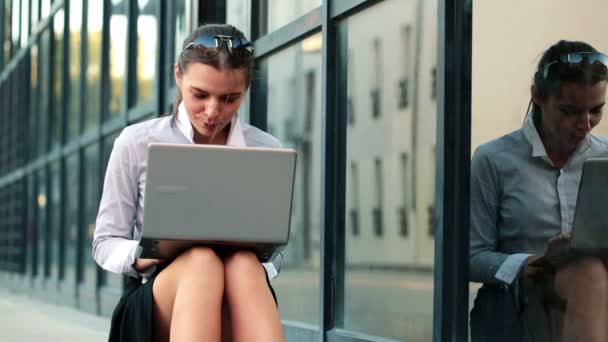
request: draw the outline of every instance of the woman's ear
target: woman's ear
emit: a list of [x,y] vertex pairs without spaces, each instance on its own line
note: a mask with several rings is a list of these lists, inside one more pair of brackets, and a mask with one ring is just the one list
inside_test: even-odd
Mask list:
[[179,66],[176,62],[174,65],[174,76],[176,84],[178,88],[181,88],[182,79],[180,69],[179,71]]

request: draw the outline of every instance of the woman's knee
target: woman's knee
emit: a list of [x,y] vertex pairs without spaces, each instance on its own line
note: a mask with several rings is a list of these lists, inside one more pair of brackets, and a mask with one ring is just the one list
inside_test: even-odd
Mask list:
[[580,260],[567,266],[556,273],[556,287],[561,297],[567,298],[570,294],[570,290],[583,291],[591,294],[608,296],[608,271],[603,261],[596,257],[585,257]]
[[226,257],[224,261],[224,269],[226,282],[226,286],[230,286],[249,287],[259,283],[261,280],[265,280],[265,270],[253,252],[247,251],[238,251]]
[[608,273],[605,265],[601,259],[596,257],[586,257],[579,261],[576,266],[578,270],[577,275],[579,279],[579,282],[585,284],[593,286],[605,291],[608,290]]
[[218,278],[223,278],[223,263],[221,259],[211,248],[205,247],[194,247],[180,254],[174,261],[180,265],[181,273],[185,276],[191,277]]

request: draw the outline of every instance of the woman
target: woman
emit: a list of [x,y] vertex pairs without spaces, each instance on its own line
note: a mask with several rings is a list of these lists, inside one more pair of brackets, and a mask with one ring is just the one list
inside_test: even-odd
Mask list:
[[[608,341],[608,275],[603,261],[594,257],[574,257],[568,262],[553,269],[535,267],[530,264],[542,255],[554,253],[568,243],[583,163],[589,157],[608,157],[608,140],[589,133],[601,120],[606,95],[608,58],[584,42],[560,41],[546,51],[539,62],[531,90],[532,112],[526,118],[522,129],[480,146],[473,156],[471,167],[471,216],[470,271],[471,281],[484,284],[477,294],[471,316],[471,333],[473,341],[519,341],[530,340],[545,341],[562,339],[566,341]],[[553,336],[542,334],[550,329]]]
[[282,329],[275,297],[268,279],[276,275],[277,271],[272,263],[261,265],[253,253],[241,250],[228,255],[219,255],[212,249],[205,247],[192,248],[171,261],[139,259],[135,255],[142,227],[144,186],[146,170],[147,145],[152,142],[279,147],[279,141],[268,134],[239,121],[237,112],[251,79],[253,57],[251,45],[239,30],[229,25],[203,25],[185,39],[182,50],[174,67],[174,74],[178,92],[173,115],[151,120],[125,128],[115,142],[107,169],[93,243],[93,255],[98,264],[106,270],[131,276],[126,290],[113,314],[109,341],[218,341],[232,337],[236,341],[283,341]]

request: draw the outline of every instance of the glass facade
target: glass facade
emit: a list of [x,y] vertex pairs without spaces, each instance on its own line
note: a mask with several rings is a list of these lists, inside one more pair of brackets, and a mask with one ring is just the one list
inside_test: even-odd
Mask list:
[[[125,284],[123,276],[102,271],[91,258],[91,245],[106,166],[115,139],[126,126],[166,114],[176,95],[172,66],[181,50],[183,40],[200,20],[214,21],[213,12],[201,13],[201,9],[226,11],[215,20],[237,25],[255,45],[255,69],[251,86],[239,114],[242,121],[264,129],[298,153],[289,242],[282,254],[280,274],[273,280],[287,341],[418,341],[445,340],[445,334],[459,335],[466,323],[445,327],[452,317],[466,317],[465,306],[448,311],[453,294],[466,298],[468,293],[445,289],[449,280],[468,285],[465,273],[441,273],[455,261],[466,262],[462,245],[450,246],[441,240],[445,234],[460,228],[444,222],[444,213],[455,207],[442,193],[453,183],[444,176],[449,173],[467,174],[468,166],[448,166],[444,160],[452,141],[444,141],[446,132],[462,132],[444,122],[455,113],[443,109],[455,103],[445,100],[445,87],[449,74],[440,57],[456,48],[443,46],[439,29],[448,23],[448,15],[436,15],[446,0],[355,0],[225,1],[182,0],[173,2],[153,0],[24,1],[0,0],[2,55],[0,75],[0,274],[15,273],[28,285],[20,289],[28,294],[59,287],[58,293],[49,293],[50,300],[108,317]],[[490,135],[477,124],[490,118],[473,116],[472,146]],[[455,1],[464,9],[456,15],[467,20],[465,0]],[[465,126],[469,124],[466,111],[457,113]],[[455,92],[466,100],[466,88]]]
[[321,156],[320,142],[322,119],[320,114],[321,94],[321,34],[315,34],[302,42],[289,47],[278,53],[260,62],[260,69],[267,71],[264,77],[267,81],[268,132],[278,138],[284,147],[295,148],[298,152],[298,162],[295,181],[290,234],[290,243],[283,253],[283,257],[281,274],[275,281],[280,311],[284,319],[303,322],[318,325],[319,297],[320,220],[321,209],[317,200],[321,194],[320,172]]
[[[524,126],[532,95],[531,88],[541,57],[549,47],[563,40],[587,42],[600,52],[608,53],[608,37],[587,23],[602,21],[602,12],[608,9],[608,3],[590,0],[577,3],[577,7],[566,7],[568,2],[543,0],[529,6],[502,1],[493,6],[478,2],[473,3],[473,48],[471,131],[471,152],[479,153],[481,146],[494,146],[508,136],[516,136]],[[574,186],[576,195],[572,197],[562,197],[565,177],[560,176],[576,168],[578,155],[574,154],[563,167],[552,160],[552,148],[542,134],[545,123],[535,123],[530,131],[537,133],[542,145],[540,154],[547,153],[539,163],[559,176],[551,179],[548,187],[540,186],[546,179],[526,168],[526,164],[515,164],[519,170],[507,171],[509,165],[501,165],[498,154],[487,157],[490,163],[497,164],[496,173],[504,184],[517,184],[522,170],[526,170],[524,183],[536,196],[530,196],[530,202],[524,202],[528,210],[520,209],[518,217],[522,218],[515,231],[509,226],[513,219],[508,216],[510,200],[519,198],[515,193],[504,190],[514,188],[501,184],[501,199],[496,202],[486,200],[479,195],[472,177],[471,208],[471,220],[478,219],[485,203],[492,203],[497,212],[496,235],[486,242],[496,243],[495,254],[509,256],[509,251],[517,249],[519,253],[531,254],[531,258],[543,255],[550,237],[571,230],[574,239],[578,226],[566,224],[580,207],[571,207],[582,192],[577,192],[580,174],[573,178],[570,186]],[[591,333],[594,320],[587,318],[582,312],[592,312],[605,306],[596,300],[596,296],[579,282],[581,276],[564,276],[564,264],[556,266],[554,272],[542,273],[536,276],[529,273],[530,267],[524,263],[509,289],[524,285],[530,294],[520,314],[515,317],[528,334],[536,336],[538,341],[579,340],[592,340],[579,334],[575,326],[590,324],[583,329]],[[490,287],[476,280],[470,284],[471,311],[471,335],[478,337],[482,334],[487,336],[487,326],[500,329],[501,325],[496,323],[496,314],[505,317],[513,314],[513,308],[503,307],[483,317],[478,313],[483,313],[484,294],[492,294]],[[578,101],[570,99],[564,84],[558,93],[549,94],[548,98],[559,103],[565,114],[568,104],[577,107],[586,116],[592,117],[598,114]],[[563,288],[564,280],[583,293],[577,300],[586,301],[584,310],[578,311],[575,297],[568,297]],[[604,117],[590,132],[599,139],[608,138],[608,125]],[[547,210],[539,210],[533,200],[539,198],[553,205]],[[556,227],[545,218],[540,218],[541,212],[548,217],[556,217],[562,227]],[[489,174],[472,167],[471,173],[480,179]],[[547,274],[550,291],[540,285],[543,274]],[[600,280],[607,271],[601,265],[596,273]],[[601,332],[596,335],[599,341],[608,338],[606,334]],[[572,27],[564,27],[564,22],[577,22]],[[479,268],[472,266],[471,273],[480,274]],[[492,192],[493,187],[487,187],[487,196]],[[527,241],[527,246],[520,246],[519,241]],[[570,206],[572,211],[564,212],[565,206]],[[605,92],[598,101],[605,102]],[[505,149],[505,153],[513,153],[513,149]],[[545,116],[545,109],[541,109],[541,116]],[[517,25],[510,24],[516,17]],[[509,68],[496,67],[509,64]],[[596,186],[603,183],[598,179]],[[517,330],[508,333],[518,334]],[[507,55],[516,50],[516,54]]]
[[137,22],[137,69],[136,104],[144,104],[153,101],[156,75],[156,65],[158,52],[158,29],[156,7],[157,2],[148,0],[137,0],[139,12]]
[[[416,19],[435,20],[436,5],[433,1],[415,2],[388,0],[368,10],[352,16],[339,23],[346,32],[347,68],[347,102],[348,120],[346,144],[346,187],[345,307],[344,327],[350,329],[407,341],[429,341],[432,337],[433,315],[433,292],[435,179],[436,103],[428,100],[430,96],[429,77],[436,58],[436,32],[433,24],[427,27],[417,26]],[[403,37],[402,33],[405,27],[417,27],[409,33],[411,38]],[[416,62],[419,73],[418,79],[411,77]],[[369,26],[379,22],[384,24],[370,31]],[[414,45],[414,37],[421,40],[418,50]]]

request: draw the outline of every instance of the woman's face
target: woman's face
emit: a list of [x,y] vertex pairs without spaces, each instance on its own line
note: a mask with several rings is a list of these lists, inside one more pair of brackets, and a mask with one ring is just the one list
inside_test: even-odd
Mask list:
[[547,97],[546,99],[540,99],[537,94],[533,90],[533,98],[535,103],[539,105],[542,111],[541,121],[543,136],[557,142],[558,146],[553,146],[558,148],[562,151],[573,152],[582,143],[586,136],[601,120],[605,102],[607,83],[605,80],[592,85],[575,82],[563,82],[556,93]]
[[175,64],[174,71],[175,77],[178,88],[182,95],[184,105],[194,130],[195,138],[200,137],[206,140],[221,132],[230,122],[236,114],[246,90],[246,69],[227,69],[219,70],[209,65],[197,62],[193,62],[186,67],[183,74],[179,73],[179,68]]

